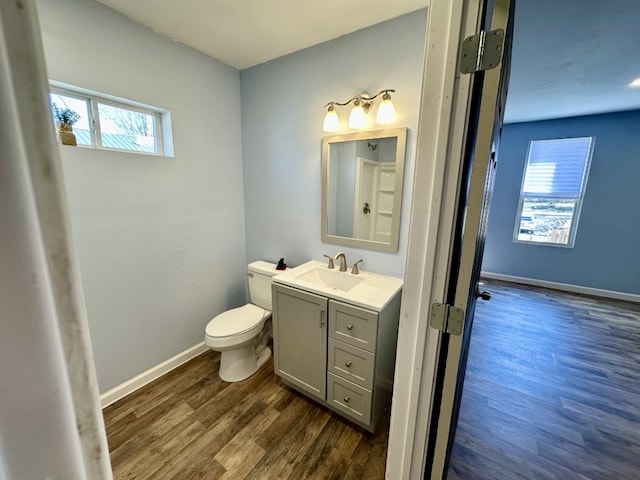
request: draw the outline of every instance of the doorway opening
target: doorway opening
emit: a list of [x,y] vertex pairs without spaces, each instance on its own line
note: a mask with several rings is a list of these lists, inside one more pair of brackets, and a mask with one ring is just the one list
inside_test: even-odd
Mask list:
[[[572,31],[599,30],[599,35],[587,36],[594,56],[625,47],[622,37],[635,34],[627,26],[626,16],[638,19],[640,7],[622,0],[607,5],[605,10],[582,4],[536,5],[537,13],[524,2],[518,2],[515,20],[511,88],[499,155],[483,265],[485,288],[493,294],[491,302],[481,302],[476,310],[458,424],[448,478],[528,478],[636,478],[640,463],[636,452],[640,449],[640,391],[637,387],[640,376],[640,312],[637,277],[639,264],[632,238],[638,238],[638,225],[629,219],[639,167],[632,157],[639,147],[634,126],[640,121],[640,105],[629,82],[640,74],[620,69],[617,57],[591,81],[600,84],[597,101],[581,89],[580,75],[591,75],[580,61],[554,64],[553,43],[563,52],[576,43]],[[594,135],[594,156],[573,248],[536,244],[517,244],[513,239],[518,210],[519,189],[530,141]],[[529,42],[526,57],[518,42],[536,27],[535,17],[552,25],[571,24],[571,28],[557,28],[552,39],[538,32],[539,42]],[[523,69],[550,84],[525,94],[514,80]],[[551,83],[566,90],[566,96],[551,109],[545,94],[551,95]],[[521,112],[527,101],[535,118],[509,117],[510,106]],[[539,75],[532,73],[531,58],[545,58],[545,72]],[[532,217],[532,235],[539,235]],[[578,41],[578,48],[591,48]]]

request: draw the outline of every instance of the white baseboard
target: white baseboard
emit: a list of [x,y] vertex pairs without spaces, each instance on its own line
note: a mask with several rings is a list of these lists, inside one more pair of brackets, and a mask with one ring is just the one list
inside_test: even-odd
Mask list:
[[581,286],[528,278],[482,271],[480,277],[505,281],[515,283],[530,285],[559,290],[588,295],[622,300],[631,302],[640,303],[640,295],[623,292],[614,291]]
[[101,404],[103,408],[132,393],[140,388],[165,374],[210,349],[202,342],[194,346],[145,371],[133,378],[115,387],[100,395]]

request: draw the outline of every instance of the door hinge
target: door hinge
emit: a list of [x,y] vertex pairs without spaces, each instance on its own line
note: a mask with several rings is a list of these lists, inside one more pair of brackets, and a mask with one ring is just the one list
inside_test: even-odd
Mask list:
[[430,319],[430,326],[447,333],[454,335],[461,335],[463,328],[465,316],[465,312],[463,309],[449,305],[450,304],[433,303],[431,308]]
[[504,29],[497,29],[489,31],[482,31],[474,35],[468,37],[463,41],[461,54],[460,69],[461,73],[472,73],[491,69],[497,67],[501,60],[504,42]]

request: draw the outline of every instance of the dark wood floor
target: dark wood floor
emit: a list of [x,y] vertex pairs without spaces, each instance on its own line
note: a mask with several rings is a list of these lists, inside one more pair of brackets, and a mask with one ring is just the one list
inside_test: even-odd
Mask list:
[[185,480],[190,479],[246,479],[265,480],[314,478],[321,479],[384,479],[388,435],[386,427],[374,436],[344,420],[283,385],[273,373],[273,363],[269,362],[248,380],[232,384],[223,382],[218,378],[219,353],[207,352],[122,400],[106,408],[104,414],[113,470],[115,479]]
[[488,282],[486,288],[494,294],[490,303],[479,302],[473,330],[459,423],[448,479],[494,479],[507,480],[530,479],[640,479],[640,305],[618,301],[611,301],[497,282]]

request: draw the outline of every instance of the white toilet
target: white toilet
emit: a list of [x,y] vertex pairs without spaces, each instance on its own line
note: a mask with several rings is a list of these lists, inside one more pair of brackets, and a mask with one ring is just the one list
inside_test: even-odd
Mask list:
[[205,342],[212,350],[221,352],[219,375],[222,380],[229,382],[238,382],[251,376],[271,357],[271,351],[267,345],[269,332],[264,329],[266,321],[271,317],[272,304],[271,291],[271,281],[273,276],[281,272],[276,270],[276,264],[260,261],[248,264],[248,279],[250,298],[250,303],[243,306],[226,311],[218,315],[207,324],[205,331]]

